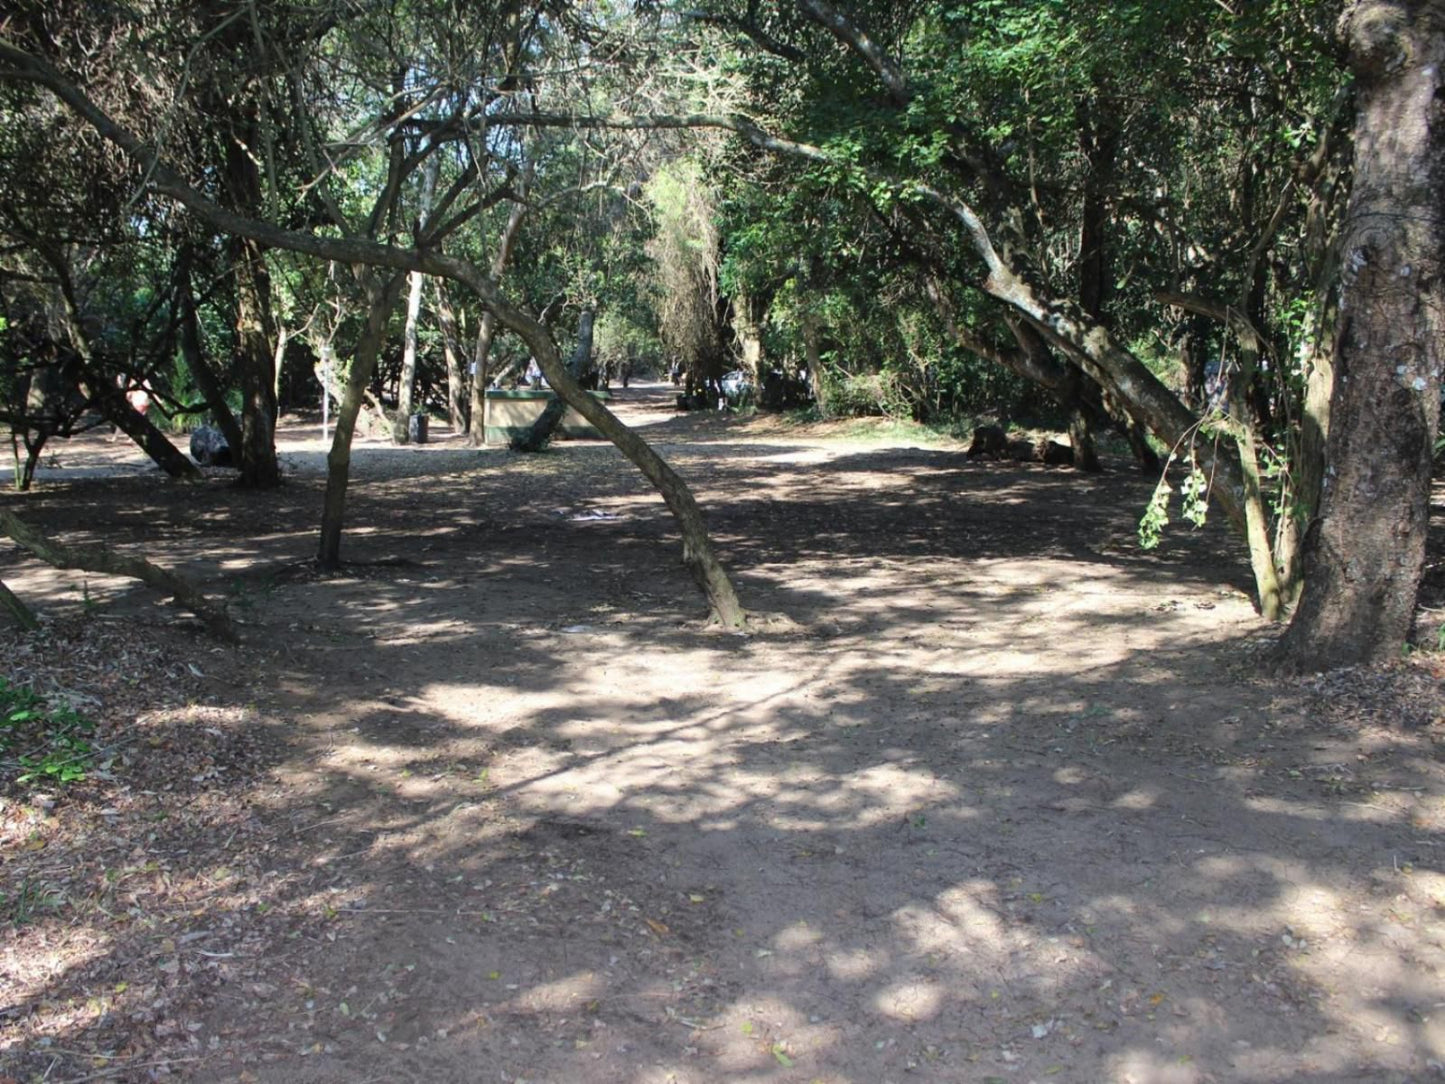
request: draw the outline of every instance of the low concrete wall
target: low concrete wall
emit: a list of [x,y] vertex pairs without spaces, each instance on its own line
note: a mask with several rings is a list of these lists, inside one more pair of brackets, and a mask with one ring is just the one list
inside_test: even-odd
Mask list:
[[[537,420],[549,402],[556,398],[556,393],[548,389],[488,389],[485,394],[484,432],[486,444],[504,444],[527,431]],[[595,428],[578,414],[574,408],[568,407],[555,435],[561,438],[602,439]],[[589,392],[593,397],[603,402],[611,401],[609,392]]]

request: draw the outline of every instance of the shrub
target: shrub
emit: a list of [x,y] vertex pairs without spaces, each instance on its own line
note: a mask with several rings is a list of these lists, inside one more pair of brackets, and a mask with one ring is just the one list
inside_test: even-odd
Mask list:
[[0,678],[0,768],[4,777],[21,786],[38,784],[65,785],[83,779],[94,761],[94,750],[88,739],[96,726],[65,704],[50,704],[30,690]]

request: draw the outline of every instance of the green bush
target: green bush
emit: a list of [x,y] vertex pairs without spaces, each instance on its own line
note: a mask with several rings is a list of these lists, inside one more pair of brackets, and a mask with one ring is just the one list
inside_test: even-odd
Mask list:
[[825,393],[830,412],[836,417],[854,417],[881,416],[896,419],[912,418],[913,411],[904,386],[895,373],[889,372],[850,374],[832,370],[824,370]]

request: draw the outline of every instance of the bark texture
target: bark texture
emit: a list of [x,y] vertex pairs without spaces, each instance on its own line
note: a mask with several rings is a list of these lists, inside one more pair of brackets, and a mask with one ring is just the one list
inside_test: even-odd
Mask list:
[[1320,669],[1396,658],[1407,641],[1424,564],[1432,448],[1438,425],[1445,310],[1445,284],[1441,284],[1445,175],[1445,0],[1362,0],[1349,6],[1339,23],[1356,76],[1355,179],[1341,236],[1342,277],[1326,471],[1320,512],[1307,533],[1304,558],[1305,582],[1299,608],[1281,643],[1281,661],[1290,669]]

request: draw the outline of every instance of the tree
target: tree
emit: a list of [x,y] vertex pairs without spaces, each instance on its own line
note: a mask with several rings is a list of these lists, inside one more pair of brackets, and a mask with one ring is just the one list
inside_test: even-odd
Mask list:
[[1340,245],[1343,268],[1334,359],[1336,377],[1330,411],[1329,470],[1319,515],[1311,525],[1306,540],[1304,594],[1280,648],[1283,662],[1299,670],[1397,658],[1411,630],[1428,534],[1432,450],[1439,422],[1442,365],[1445,361],[1445,282],[1442,278],[1445,224],[1441,209],[1445,170],[1445,4],[1437,0],[1355,0],[1339,21],[1357,86],[1354,180]]
[[[621,450],[657,488],[680,525],[684,562],[708,600],[715,619],[730,627],[742,627],[747,619],[728,576],[714,554],[700,509],[684,481],[641,439],[572,380],[554,342],[541,322],[517,308],[475,264],[437,252],[429,242],[411,250],[380,243],[347,230],[347,235],[293,230],[241,214],[207,197],[172,168],[157,147],[147,143],[106,113],[61,71],[23,49],[0,38],[0,77],[29,81],[44,87],[133,163],[146,168],[145,188],[180,204],[218,231],[262,246],[285,249],[351,265],[401,272],[418,271],[451,279],[469,287],[498,320],[527,344],[554,390]],[[444,214],[448,199],[438,200],[438,219]],[[392,143],[392,157],[405,152],[399,143]],[[347,229],[345,217],[338,216],[337,227]]]
[[688,391],[715,386],[723,374],[723,354],[718,285],[719,242],[712,196],[696,163],[684,159],[666,166],[651,177],[644,189],[656,230],[645,248],[655,267],[653,296],[660,336],[670,351],[684,366]]
[[[791,107],[781,111],[753,103],[766,125],[734,115],[704,121],[739,133],[760,149],[794,158],[878,215],[902,212],[934,252],[931,269],[956,294],[990,298],[999,317],[1008,312],[1103,393],[1103,399],[1186,459],[1248,545],[1262,611],[1274,619],[1290,599],[1279,570],[1295,566],[1286,552],[1295,494],[1287,492],[1272,505],[1261,479],[1262,436],[1274,442],[1282,435],[1273,397],[1288,395],[1286,417],[1300,417],[1298,388],[1281,359],[1292,356],[1256,325],[1247,344],[1231,344],[1230,395],[1200,411],[1163,379],[1156,343],[1138,337],[1140,324],[1159,321],[1158,302],[1126,308],[1110,269],[1128,255],[1137,269],[1150,248],[1169,255],[1176,267],[1216,259],[1210,277],[1242,280],[1251,303],[1243,322],[1274,294],[1298,293],[1283,225],[1305,231],[1317,208],[1301,164],[1312,157],[1332,92],[1318,5],[1285,3],[1243,13],[1212,3],[1104,8],[1088,3],[908,7],[801,0],[775,12],[714,8],[713,20],[736,28],[798,72],[789,95],[777,93],[777,64],[760,66],[759,87]],[[1147,83],[1131,97],[1133,119],[1098,120],[1110,109],[1110,71],[1126,70]],[[1243,169],[1244,184],[1228,178],[1199,194],[1199,167]],[[1125,201],[1124,165],[1138,172],[1137,188],[1154,196]],[[1262,143],[1243,146],[1229,134],[1240,120]],[[1266,61],[1279,39],[1295,50],[1276,66]],[[1279,122],[1260,119],[1288,108],[1288,139],[1279,138]],[[1269,466],[1294,461],[1277,442]],[[1228,206],[1211,205],[1215,191],[1229,194]],[[1204,236],[1224,224],[1220,245]],[[1239,155],[1211,153],[1210,141]],[[1114,212],[1108,237],[1100,226]]]

